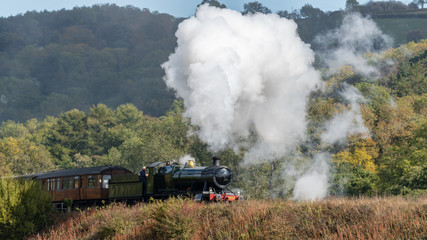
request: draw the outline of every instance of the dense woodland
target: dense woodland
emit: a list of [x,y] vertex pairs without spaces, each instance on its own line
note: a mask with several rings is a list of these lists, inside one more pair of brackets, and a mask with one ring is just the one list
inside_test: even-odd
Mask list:
[[[192,127],[187,119],[182,118],[183,106],[165,86],[162,80],[163,72],[160,66],[174,49],[176,40],[174,34],[181,19],[143,9],[110,5],[95,6],[48,12],[29,12],[23,15],[0,19],[0,118],[3,122],[0,127],[0,175],[20,175],[50,170],[111,164],[124,166],[135,172],[143,165],[156,161],[168,161],[191,153],[201,165],[209,164],[212,155],[198,138],[187,134]],[[309,142],[320,145],[320,127],[337,113],[350,106],[337,94],[344,84],[354,85],[367,100],[361,107],[364,121],[371,133],[370,137],[351,136],[345,144],[325,146],[332,155],[332,173],[330,193],[340,195],[406,194],[426,191],[427,185],[427,117],[427,40],[418,40],[390,49],[380,55],[381,79],[369,79],[354,72],[350,65],[342,68],[340,73],[324,77],[327,91],[312,93],[307,111]],[[292,181],[281,177],[285,161],[299,161],[301,168],[320,149],[300,145],[298,159],[282,159],[258,165],[244,167],[240,165],[244,151],[237,155],[230,150],[220,153],[224,163],[235,169],[238,186],[252,197],[289,197],[292,193]],[[294,19],[299,25],[300,37],[308,43],[318,32],[338,26],[344,12],[325,13],[306,4],[300,11],[291,13],[283,11],[277,14]],[[244,14],[272,11],[256,2],[244,5]],[[348,2],[348,8],[369,12],[371,2],[361,7]],[[419,7],[405,5],[406,13],[414,11]],[[393,9],[386,13],[397,13]],[[320,18],[330,21],[316,21]],[[212,4],[216,1],[203,1]]]

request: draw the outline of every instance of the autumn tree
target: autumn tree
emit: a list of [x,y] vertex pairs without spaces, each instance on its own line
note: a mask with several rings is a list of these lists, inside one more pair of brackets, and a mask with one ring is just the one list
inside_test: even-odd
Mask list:
[[15,175],[20,175],[41,172],[53,169],[54,167],[50,153],[46,150],[44,146],[39,146],[35,144],[27,139],[23,138],[16,138],[11,137],[0,140],[0,157],[2,164],[1,168],[5,169],[9,168],[11,172]]

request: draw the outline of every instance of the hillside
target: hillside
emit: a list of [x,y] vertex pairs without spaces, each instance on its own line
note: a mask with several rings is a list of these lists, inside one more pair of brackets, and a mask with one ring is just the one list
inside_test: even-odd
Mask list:
[[382,31],[386,34],[393,38],[394,42],[398,45],[403,44],[410,41],[418,41],[421,39],[427,38],[427,28],[424,26],[427,26],[427,12],[426,17],[422,18],[411,18],[407,17],[393,18],[374,17],[373,19],[377,24]]
[[166,14],[151,13],[148,9],[126,8],[113,5],[98,6],[77,8],[52,12],[29,12],[25,14],[7,18],[0,18],[0,121],[12,120],[25,121],[31,118],[43,118],[49,115],[57,116],[63,112],[76,108],[86,111],[95,104],[104,103],[112,107],[127,103],[132,103],[149,115],[160,116],[170,107],[173,99],[173,93],[167,91],[162,79],[163,73],[160,64],[167,60],[168,55],[172,52],[176,43],[174,33],[180,20]]

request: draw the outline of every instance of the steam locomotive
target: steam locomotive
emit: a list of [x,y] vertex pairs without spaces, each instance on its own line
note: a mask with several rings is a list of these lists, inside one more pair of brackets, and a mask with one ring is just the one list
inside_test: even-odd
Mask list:
[[62,208],[66,199],[72,199],[75,204],[82,204],[99,202],[104,201],[132,201],[154,199],[164,199],[173,196],[179,197],[184,196],[190,197],[197,201],[235,201],[241,199],[240,193],[234,193],[228,189],[233,180],[233,173],[228,167],[220,165],[220,159],[214,156],[212,165],[207,167],[196,167],[191,160],[182,165],[174,162],[156,162],[151,164],[147,167],[148,175],[145,192],[143,189],[143,183],[139,180],[139,176],[133,173],[125,168],[117,166],[109,166],[82,168],[65,170],[61,170],[24,176],[26,177],[41,182],[44,190],[50,194],[54,203],[58,208]]

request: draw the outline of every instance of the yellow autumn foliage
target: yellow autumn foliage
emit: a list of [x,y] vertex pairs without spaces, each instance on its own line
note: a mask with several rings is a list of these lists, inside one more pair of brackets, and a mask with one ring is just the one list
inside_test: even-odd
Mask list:
[[352,152],[346,151],[342,151],[338,153],[334,156],[334,160],[338,162],[338,163],[347,162],[354,166],[361,166],[366,170],[371,172],[374,173],[376,172],[376,166],[374,162],[374,158],[367,148],[365,147],[359,147],[355,146]]

